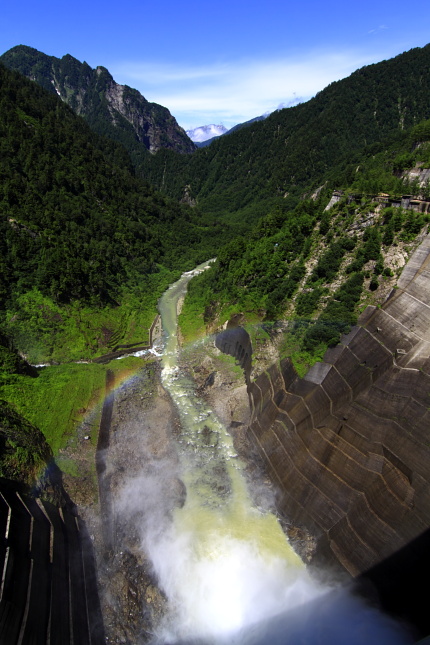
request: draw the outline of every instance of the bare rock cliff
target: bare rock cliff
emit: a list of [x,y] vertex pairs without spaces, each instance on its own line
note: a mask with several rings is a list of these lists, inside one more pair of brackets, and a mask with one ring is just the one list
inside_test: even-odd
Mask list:
[[127,86],[116,83],[107,69],[101,66],[93,69],[85,62],[81,62],[68,54],[60,58],[49,56],[31,47],[20,45],[11,49],[0,57],[0,63],[23,74],[49,91],[56,94],[78,114],[84,117],[95,131],[123,144],[130,153],[135,163],[140,160],[141,152],[148,150],[152,153],[163,147],[183,153],[192,152],[197,148],[166,107],[148,101],[136,90]]
[[405,267],[397,286],[381,308],[368,307],[353,330],[300,380],[288,359],[274,365],[249,386],[252,416],[248,434],[266,465],[270,475],[281,491],[280,508],[290,521],[315,535],[317,539],[316,560],[339,564],[354,576],[369,569],[425,531],[430,524],[430,237],[427,236]]

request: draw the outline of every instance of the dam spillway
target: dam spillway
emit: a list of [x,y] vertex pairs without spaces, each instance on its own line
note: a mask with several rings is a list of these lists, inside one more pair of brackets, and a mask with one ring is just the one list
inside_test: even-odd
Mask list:
[[[310,531],[318,540],[313,564],[346,570],[353,577],[364,575],[377,579],[379,587],[387,597],[387,605],[409,620],[419,623],[424,636],[430,632],[430,624],[425,615],[412,572],[425,583],[430,564],[424,553],[428,550],[430,518],[429,437],[430,419],[430,237],[426,235],[404,269],[396,287],[382,307],[368,307],[359,319],[359,324],[335,347],[328,349],[323,362],[315,364],[304,378],[299,378],[288,358],[273,366],[252,383],[249,389],[252,417],[249,433],[272,479],[281,492],[278,508],[296,525]],[[384,569],[386,581],[372,571],[376,566],[379,572],[387,558],[396,564]],[[412,557],[403,556],[402,565],[393,555],[409,546]]]
[[145,545],[151,556],[161,585],[169,600],[169,610],[159,630],[159,642],[180,642],[192,639],[214,643],[241,642],[241,631],[289,608],[302,604],[316,597],[321,591],[311,580],[300,561],[288,544],[279,524],[274,516],[253,507],[245,483],[241,463],[236,454],[232,438],[205,402],[196,396],[194,383],[181,373],[178,363],[177,319],[177,303],[185,292],[187,283],[191,276],[187,276],[171,287],[159,303],[165,335],[162,381],[177,407],[182,429],[178,438],[182,480],[187,491],[183,506],[175,509],[171,524],[162,536],[156,540],[145,534]]

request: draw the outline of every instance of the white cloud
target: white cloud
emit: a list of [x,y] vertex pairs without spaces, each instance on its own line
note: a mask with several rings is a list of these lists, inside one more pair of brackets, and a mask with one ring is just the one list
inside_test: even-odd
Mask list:
[[174,62],[170,64],[157,62],[153,63],[124,62],[110,67],[115,80],[137,88],[148,100],[166,106],[184,128],[189,129],[209,123],[222,123],[228,127],[271,111],[280,106],[289,106],[308,99],[332,82],[345,77],[361,66],[383,59],[370,52],[362,53],[347,51],[338,53],[316,52],[300,58],[290,57],[261,61],[246,59],[228,63],[216,63],[209,65],[184,65]]
[[386,30],[389,28],[385,25],[380,25],[376,28],[374,28],[368,31],[369,34],[372,34],[377,33],[384,30]]

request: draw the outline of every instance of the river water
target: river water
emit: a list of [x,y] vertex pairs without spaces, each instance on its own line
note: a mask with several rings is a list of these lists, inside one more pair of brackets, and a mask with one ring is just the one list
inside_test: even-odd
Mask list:
[[[186,488],[185,504],[173,510],[169,524],[147,536],[145,542],[161,587],[168,598],[168,612],[157,629],[153,643],[164,644],[245,645],[319,643],[335,644],[406,643],[402,633],[383,618],[383,633],[374,626],[375,613],[344,592],[334,591],[315,582],[290,546],[275,516],[253,507],[243,472],[243,465],[236,455],[231,437],[204,400],[196,396],[194,384],[179,369],[179,349],[177,335],[177,307],[194,272],[189,272],[169,288],[159,303],[164,335],[162,382],[177,408],[182,428],[178,441],[180,469],[179,476]],[[204,270],[204,264],[195,271]]]

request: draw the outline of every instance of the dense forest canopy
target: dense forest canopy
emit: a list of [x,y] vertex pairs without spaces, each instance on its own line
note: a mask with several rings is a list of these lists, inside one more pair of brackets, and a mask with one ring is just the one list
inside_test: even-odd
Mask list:
[[189,267],[212,252],[213,237],[203,236],[202,218],[188,207],[162,196],[136,177],[128,156],[122,146],[94,135],[83,120],[76,116],[70,108],[32,83],[0,66],[1,190],[1,256],[3,265],[0,297],[3,307],[8,300],[30,288],[36,287],[60,303],[79,297],[95,303],[115,301],[124,283],[156,271],[159,262],[172,269]]
[[[427,223],[428,214],[399,208],[398,196],[406,192],[426,199],[430,188],[408,172],[430,167],[430,46],[360,70],[347,79],[334,83],[305,104],[279,111],[265,119],[242,128],[187,156],[167,149],[139,160],[106,130],[106,137],[96,133],[90,119],[84,120],[53,92],[0,65],[0,333],[0,372],[9,401],[19,401],[22,411],[33,405],[22,399],[22,381],[36,376],[27,362],[59,362],[92,358],[123,342],[145,342],[160,293],[183,271],[217,255],[214,268],[191,282],[181,321],[185,337],[213,329],[238,313],[247,321],[269,325],[280,319],[289,319],[292,338],[286,339],[283,351],[306,353],[306,367],[355,322],[361,308],[396,278],[396,270],[390,259],[391,249],[398,247],[405,256]],[[72,76],[79,62],[66,56],[61,61]],[[334,188],[339,191],[339,203],[326,210]],[[379,192],[388,193],[394,203],[374,201]]]
[[384,148],[386,142],[421,121],[430,117],[430,45],[423,48],[416,48],[393,59],[362,68],[345,79],[331,84],[308,102],[272,113],[269,117],[216,140],[209,146],[199,150],[191,156],[182,156],[164,149],[145,161],[145,176],[157,187],[177,198],[182,198],[184,185],[189,185],[191,193],[203,209],[230,222],[246,225],[255,221],[275,206],[284,210],[293,208],[306,191],[311,191],[327,181],[333,185],[342,166],[355,158],[360,159],[360,153],[365,149],[372,149],[374,154]]

